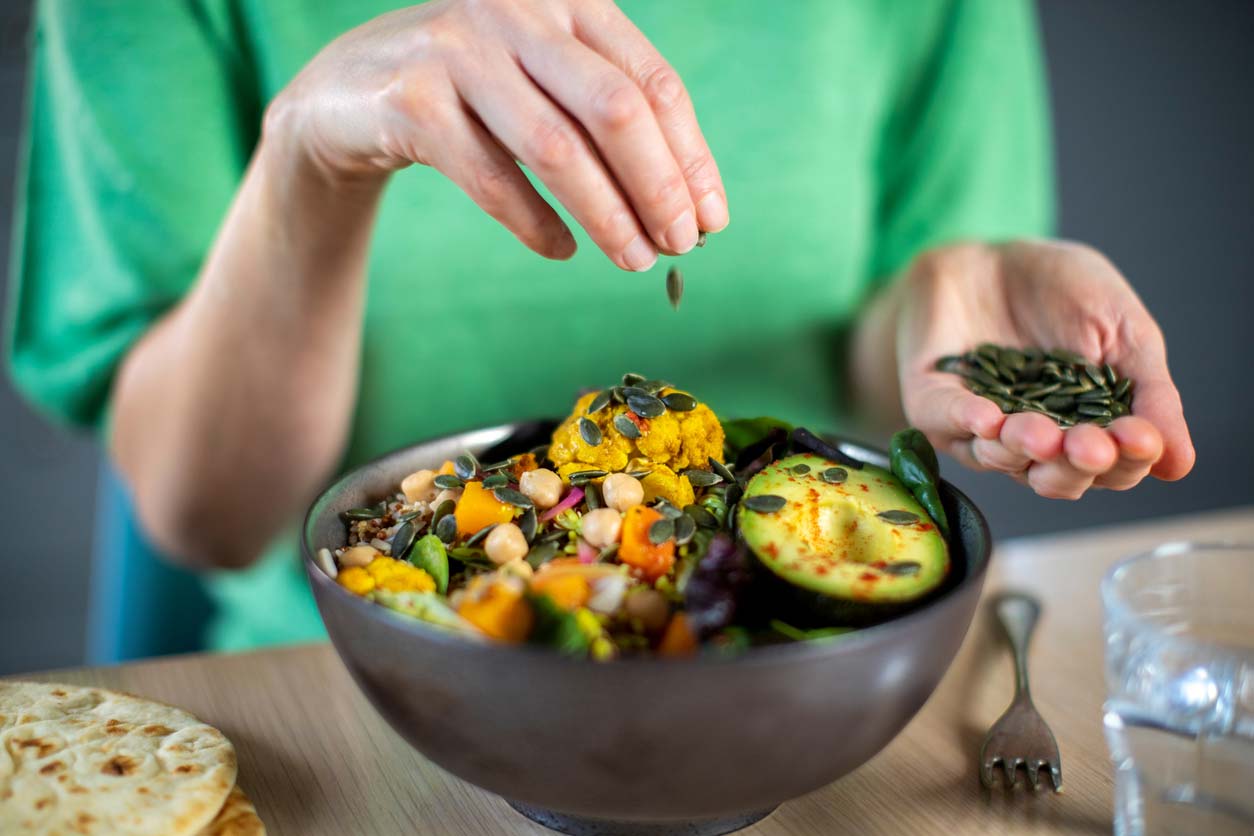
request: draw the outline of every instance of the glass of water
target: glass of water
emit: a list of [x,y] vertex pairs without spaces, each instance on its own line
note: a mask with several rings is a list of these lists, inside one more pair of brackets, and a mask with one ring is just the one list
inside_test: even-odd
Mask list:
[[1158,836],[1162,834],[1207,834],[1214,836],[1254,833],[1254,545],[1172,543],[1117,564],[1101,583],[1105,615],[1107,699],[1104,714],[1105,731],[1116,772],[1115,833],[1119,836]]

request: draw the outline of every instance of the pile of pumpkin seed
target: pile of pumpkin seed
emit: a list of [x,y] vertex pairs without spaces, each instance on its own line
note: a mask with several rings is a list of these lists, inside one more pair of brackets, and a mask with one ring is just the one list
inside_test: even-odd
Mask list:
[[942,357],[936,364],[937,370],[961,375],[971,391],[992,401],[1005,413],[1036,412],[1047,416],[1063,427],[1071,427],[1081,423],[1093,423],[1105,426],[1115,419],[1130,413],[1134,384],[1129,378],[1121,377],[1110,364],[1098,365],[1088,362],[1085,357],[1064,349],[1013,348],[984,343],[966,354]]

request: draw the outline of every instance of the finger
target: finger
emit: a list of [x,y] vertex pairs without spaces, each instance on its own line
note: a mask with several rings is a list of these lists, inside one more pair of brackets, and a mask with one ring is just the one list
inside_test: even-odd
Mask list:
[[638,29],[615,4],[602,4],[581,4],[576,13],[577,37],[621,69],[643,92],[657,119],[662,132],[685,178],[692,202],[696,207],[698,224],[703,231],[718,232],[730,222],[724,185],[712,154],[699,126],[691,99],[679,76]]
[[539,177],[599,246],[621,268],[636,271],[648,270],[657,261],[657,252],[621,193],[577,126],[513,64],[459,82],[457,90],[488,130],[516,157]]
[[1156,428],[1146,420],[1135,416],[1128,416],[1114,420],[1108,429],[1120,452],[1119,459],[1110,470],[1095,479],[1095,486],[1115,490],[1127,490],[1139,484],[1149,473],[1152,466],[1161,456],[1163,445],[1162,439]]
[[954,440],[965,440],[975,436],[992,440],[997,438],[1005,417],[996,404],[967,390],[960,384],[934,373],[922,375],[919,384],[906,387],[905,402],[906,413],[912,424],[942,446]]
[[1114,420],[1107,429],[1118,446],[1121,460],[1139,464],[1152,465],[1158,461],[1164,449],[1164,441],[1157,428],[1146,419],[1136,416],[1126,416]]
[[999,438],[1000,442],[1010,453],[1030,461],[1043,462],[1051,460],[1062,454],[1064,438],[1063,431],[1051,420],[1042,414],[1027,412],[1008,416],[1002,426]]
[[1069,464],[1077,471],[1094,476],[1104,473],[1111,469],[1118,459],[1118,449],[1111,435],[1104,429],[1094,424],[1084,423],[1069,429],[1064,435],[1063,449]]
[[442,153],[430,162],[433,166],[459,186],[477,205],[507,228],[525,245],[542,256],[555,259],[568,259],[574,254],[577,245],[569,229],[553,209],[536,191],[513,159],[471,114],[462,111],[444,124],[445,149],[456,149],[456,153]]
[[1171,481],[1181,479],[1191,471],[1196,458],[1196,454],[1185,418],[1179,393],[1174,384],[1169,380],[1152,380],[1145,384],[1138,383],[1132,404],[1133,415],[1146,419],[1157,429],[1163,440],[1162,454],[1152,468],[1153,475],[1161,479]]
[[1030,457],[1010,450],[999,440],[990,440],[976,437],[970,442],[971,450],[974,459],[986,469],[999,471],[1009,474],[1019,473],[1025,470],[1032,461]]
[[1071,465],[1067,458],[1061,456],[1050,461],[1031,464],[1027,472],[1027,482],[1036,493],[1047,498],[1076,500],[1093,484],[1093,475],[1077,469]]
[[972,439],[955,441],[942,449],[961,464],[971,469],[979,471],[990,470],[998,470],[1021,484],[1027,485],[1027,470],[1011,471],[988,467],[982,463],[975,453],[976,444],[990,443],[983,439],[974,438]]
[[1196,456],[1186,420],[1180,396],[1168,369],[1165,350],[1159,337],[1141,345],[1112,360],[1121,373],[1135,381],[1132,408],[1132,414],[1145,419],[1157,429],[1163,440],[1163,453],[1150,471],[1157,477],[1166,480],[1176,480],[1184,477],[1192,469]]
[[585,128],[657,247],[672,254],[686,253],[696,245],[698,231],[695,210],[682,173],[640,88],[619,69],[579,41],[569,38],[524,37],[518,47],[521,64],[534,81]]

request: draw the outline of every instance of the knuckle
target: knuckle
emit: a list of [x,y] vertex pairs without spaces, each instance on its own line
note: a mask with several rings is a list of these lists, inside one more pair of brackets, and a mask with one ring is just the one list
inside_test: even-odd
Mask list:
[[490,214],[494,216],[501,216],[509,203],[513,190],[513,174],[503,167],[494,164],[476,167],[472,179],[475,201]]
[[606,85],[593,98],[593,115],[598,126],[611,131],[621,130],[629,126],[642,116],[645,104],[639,90],[629,83],[616,81]]
[[686,101],[686,91],[677,73],[667,64],[659,62],[647,65],[636,72],[640,87],[649,103],[656,109],[662,111],[672,110]]
[[713,158],[707,153],[702,153],[697,156],[685,161],[682,166],[682,172],[686,181],[694,183],[713,182],[716,178],[716,171]]
[[628,212],[621,208],[617,208],[593,220],[586,228],[590,235],[604,246],[615,251],[625,248],[633,236]]
[[574,132],[568,125],[561,121],[550,119],[542,119],[531,128],[524,145],[524,154],[530,165],[541,171],[554,171],[562,168],[572,161],[576,153],[578,145]]
[[678,206],[687,200],[688,194],[686,182],[677,170],[673,173],[663,176],[653,192],[653,201],[656,206],[663,207]]

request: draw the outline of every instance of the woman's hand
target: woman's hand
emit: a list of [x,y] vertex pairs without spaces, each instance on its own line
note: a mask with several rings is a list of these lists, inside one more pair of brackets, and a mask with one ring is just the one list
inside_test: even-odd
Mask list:
[[697,123],[691,100],[677,74],[611,0],[437,0],[383,15],[343,35],[325,48],[272,103],[266,118],[265,141],[312,162],[329,178],[379,178],[416,162],[440,170],[532,250],[549,258],[569,258],[576,246],[567,226],[529,183],[515,160],[529,167],[616,265],[629,270],[649,269],[660,251],[676,255],[694,247],[700,230],[719,231],[729,222],[723,183]]
[[[1122,275],[1099,252],[1072,243],[1036,241],[999,246],[960,245],[936,249],[918,258],[878,314],[894,324],[897,381],[906,419],[927,434],[933,444],[973,468],[1001,471],[1031,486],[1042,497],[1077,499],[1092,486],[1126,491],[1151,474],[1167,481],[1181,478],[1191,470],[1195,456],[1179,395],[1167,367],[1165,345],[1160,329]],[[1136,383],[1131,415],[1116,419],[1106,428],[1086,423],[1064,431],[1047,417],[1036,413],[1003,414],[993,402],[969,392],[960,376],[934,370],[938,357],[964,352],[983,342],[1012,346],[1071,349],[1096,363],[1108,363]],[[866,392],[876,385],[860,374]]]

